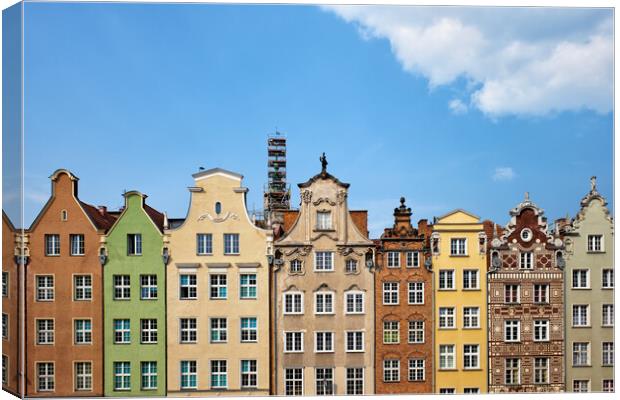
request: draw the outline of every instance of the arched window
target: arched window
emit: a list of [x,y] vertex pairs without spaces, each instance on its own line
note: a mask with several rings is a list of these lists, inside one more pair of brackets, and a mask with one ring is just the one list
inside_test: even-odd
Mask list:
[[215,205],[215,210],[216,214],[220,214],[222,209],[221,204],[220,202],[216,202]]
[[67,210],[62,210],[61,213],[61,221],[67,221],[68,219],[68,214]]

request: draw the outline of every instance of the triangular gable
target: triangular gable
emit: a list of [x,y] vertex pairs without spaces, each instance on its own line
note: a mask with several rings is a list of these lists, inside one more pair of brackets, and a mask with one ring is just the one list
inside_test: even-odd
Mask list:
[[442,216],[436,218],[436,224],[451,224],[474,223],[480,223],[480,218],[477,216],[465,210],[461,209],[456,209]]

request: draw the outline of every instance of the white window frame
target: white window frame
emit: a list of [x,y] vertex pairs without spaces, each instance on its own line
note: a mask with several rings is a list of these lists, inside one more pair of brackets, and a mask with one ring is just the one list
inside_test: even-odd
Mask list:
[[[399,305],[399,282],[394,282],[382,282],[382,297],[383,305]],[[396,301],[393,300],[395,294]],[[386,299],[388,300],[386,303]]]
[[[408,361],[408,381],[413,382],[422,382],[426,380],[425,367],[425,360],[417,358],[409,358]],[[421,378],[419,376],[421,372]]]
[[[335,333],[332,331],[315,331],[315,347],[314,349],[315,353],[334,353],[334,341]],[[320,341],[322,343],[322,348],[318,345]],[[321,336],[321,341],[318,340]],[[326,340],[327,337],[330,340]],[[327,346],[328,342],[330,344]]]
[[70,256],[85,256],[85,241],[84,234],[70,234]]
[[[480,344],[463,344],[463,370],[473,370],[480,369]],[[471,365],[467,367],[467,362],[468,358]],[[475,348],[476,352],[471,350]]]
[[130,275],[124,274],[117,274],[113,276],[113,300],[119,300],[123,301],[131,299],[131,279]]
[[[79,319],[74,319],[74,344],[79,345],[92,344],[92,320],[85,318],[81,318]],[[89,327],[85,327],[84,322],[87,322],[89,325]],[[82,327],[80,329],[77,325],[81,323]]]
[[45,256],[60,256],[60,234],[44,234],[45,246]]
[[36,339],[35,343],[38,345],[53,345],[55,342],[55,320],[52,318],[38,318],[35,320],[36,324]]
[[[591,366],[591,342],[573,342],[572,351],[572,366],[576,367],[587,366]],[[585,353],[585,360],[581,360],[584,355],[584,351]],[[584,344],[585,346],[585,351],[584,349]]]
[[354,259],[346,259],[345,262],[345,273],[350,273],[348,274],[357,273],[358,269],[358,261]]
[[390,251],[386,252],[387,268],[400,268],[400,252],[396,251]]
[[316,395],[318,396],[335,395],[335,390],[334,379],[335,375],[333,367],[315,367],[315,387]]
[[[533,302],[536,304],[548,304],[550,301],[550,284],[534,284],[533,287]],[[544,296],[544,297],[541,302],[540,300],[542,299],[537,299],[537,293],[540,293],[538,292],[543,292]],[[544,287],[544,291],[540,290]]]
[[[400,344],[400,322],[392,320],[384,320],[383,323],[383,344]],[[391,339],[395,337],[395,341],[386,341],[388,337]]]
[[406,254],[406,267],[409,268],[419,268],[420,266],[420,252],[418,251],[408,251]]
[[[179,318],[179,343],[183,344],[192,343],[198,343],[198,334],[197,319],[190,317]],[[186,334],[186,339],[183,339],[184,333]],[[183,327],[185,322],[187,326]]]
[[91,301],[92,299],[93,286],[92,283],[92,275],[88,274],[82,274],[78,275],[73,275],[73,283],[74,287],[73,292],[74,293],[73,298],[74,301]]
[[[304,353],[304,331],[283,331],[283,339],[284,343],[283,348],[284,353]],[[289,342],[288,337],[291,337],[290,344],[293,346],[291,347],[288,346]],[[296,346],[299,341],[299,347]]]
[[9,293],[8,285],[9,279],[9,272],[7,271],[2,271],[2,297],[8,297]]
[[140,319],[140,342],[143,344],[154,344],[158,343],[158,320],[154,318],[149,318],[145,319]]
[[[350,315],[365,314],[365,294],[363,291],[355,290],[351,290],[344,293],[344,300],[345,314]],[[349,298],[351,297],[353,298],[352,302],[353,308],[351,311],[349,308]],[[359,304],[361,304],[361,310],[357,312]],[[357,301],[361,298],[361,301]]]
[[[515,357],[505,358],[504,365],[504,384],[509,385],[517,385],[521,384],[521,359]],[[515,378],[514,373],[510,375],[511,377],[510,382],[508,381],[509,361],[510,361],[511,365],[513,360],[516,360],[516,366],[512,365],[510,367],[510,371],[515,372],[516,370],[516,376]],[[517,381],[512,381],[514,377]]]
[[[37,392],[51,392],[55,391],[55,362],[36,362]],[[44,373],[41,373],[42,370],[41,367],[44,367]]]
[[614,287],[614,269],[607,269],[607,268],[602,270],[602,278],[601,283],[602,289],[613,289]]
[[[257,360],[253,359],[244,359],[240,361],[240,388],[256,388],[258,384],[258,364]],[[248,371],[244,371],[244,363],[246,363],[250,366]],[[250,383],[244,384],[244,380]]]
[[451,238],[450,243],[450,256],[468,256],[468,242],[467,238]]
[[[254,316],[247,317],[240,317],[240,343],[254,343],[258,342],[258,317]],[[248,322],[250,326],[244,326],[244,322]],[[254,321],[254,327],[251,326],[252,321]]]
[[80,361],[74,362],[75,384],[75,391],[92,391],[92,383],[93,379],[92,368],[92,362],[88,361]]
[[[284,377],[283,381],[286,396],[304,396],[304,368],[297,367],[295,368],[284,368]],[[289,373],[290,371],[293,377],[289,378]],[[289,382],[291,390],[289,393]]]
[[[180,388],[181,390],[196,389],[198,385],[198,374],[197,361],[193,360],[181,360],[179,364],[180,379],[179,382]],[[193,380],[190,378],[194,377],[195,385],[183,385],[184,379],[184,376],[187,383],[191,382]],[[187,366],[187,372],[183,372],[183,366],[185,362]]]
[[383,382],[400,382],[400,359],[383,359]]
[[[347,395],[360,395],[364,394],[365,378],[365,371],[364,367],[347,367],[345,371],[345,391]],[[349,390],[352,386],[353,390]],[[360,388],[358,393],[358,387]]]
[[294,260],[290,260],[289,264],[289,268],[291,273],[301,273],[303,270],[303,263],[302,261],[297,259],[292,259]]
[[[438,276],[438,290],[442,291],[447,290],[445,291],[452,290],[456,290],[456,286],[455,271],[454,269],[440,269]],[[448,284],[450,279],[451,286],[447,286],[447,282]]]
[[[347,353],[361,353],[365,352],[365,332],[362,330],[352,330],[344,332],[345,336],[345,348]],[[353,348],[349,348],[349,339],[350,334],[353,339]],[[361,342],[361,349],[358,348],[358,346]]]
[[[550,373],[549,375],[550,357],[535,357],[534,360],[533,372],[534,376],[534,384],[546,384],[550,383]],[[545,365],[543,366],[538,365],[538,360],[545,360]],[[544,379],[540,379],[540,377],[544,377]]]
[[[521,341],[520,332],[521,334],[521,320],[508,319],[504,321],[504,342],[509,343],[516,343]],[[516,331],[516,337],[514,336]]]
[[[333,315],[335,312],[335,292],[322,290],[314,293],[314,315]],[[331,302],[327,302],[327,298],[331,298]]]
[[[521,302],[520,296],[521,288],[519,284],[505,284],[504,287],[504,304],[520,304]],[[513,297],[513,290],[516,286],[516,302],[512,301]],[[507,296],[509,291],[510,291],[510,301],[505,301],[507,300]]]
[[[227,360],[223,359],[219,359],[215,360],[210,360],[210,389],[227,389],[229,384],[228,375],[228,365]],[[216,377],[221,377],[216,380],[220,380],[223,376],[225,380],[225,385],[221,385],[220,381],[216,386],[214,378]]]
[[[257,299],[258,293],[258,278],[256,273],[243,273],[239,275],[239,284],[240,286],[239,291],[239,295],[240,299]],[[254,289],[254,296],[248,295],[251,291],[251,289]],[[245,284],[243,281],[243,277],[247,277],[247,281]]]
[[534,255],[532,251],[528,251],[526,252],[520,252],[519,261],[519,269],[524,270],[533,270],[534,268]]
[[[141,390],[157,390],[158,372],[157,361],[140,361],[140,384]],[[144,370],[146,366],[146,371]],[[145,382],[147,383],[145,386]]]
[[223,233],[223,255],[240,255],[240,233]]
[[603,327],[613,327],[614,325],[614,304],[603,304],[601,308],[602,312],[602,321],[601,323]]
[[[179,300],[193,300],[198,298],[197,278],[197,274],[179,274]],[[187,291],[187,295],[183,295],[183,291],[185,288]],[[182,282],[185,277],[187,277],[187,283]]]
[[142,256],[142,233],[132,233],[127,235],[127,256]]
[[[480,329],[480,308],[476,306],[464,306],[463,309],[463,329]],[[477,322],[474,324],[471,322]]]
[[[480,290],[480,286],[479,269],[463,269],[463,290]],[[472,286],[472,274],[473,276],[473,280],[474,286]]]
[[[228,319],[224,317],[210,317],[209,320],[209,343],[228,343]],[[214,333],[217,336],[214,339]]]
[[[577,379],[573,380],[573,392],[577,393],[581,393],[590,392],[590,380],[588,379]],[[581,388],[581,384],[585,383],[585,388]],[[579,383],[579,388],[577,391],[576,384]],[[586,390],[581,390],[584,389]]]
[[[414,343],[418,344],[421,343],[425,343],[425,320],[408,320],[408,343]],[[421,332],[421,340],[417,340],[420,336],[419,335]],[[421,327],[417,325],[421,323]],[[413,337],[415,340],[412,340]]]
[[[456,369],[456,345],[452,344],[439,344],[439,370],[452,370]],[[442,358],[444,362],[444,366],[442,366]]]
[[196,253],[198,256],[209,255],[213,255],[213,237],[212,233],[196,233]]
[[[572,327],[590,327],[591,323],[590,322],[590,306],[587,304],[573,304],[572,309]],[[577,309],[581,310],[585,309],[585,323],[581,323],[582,314],[580,311],[577,318],[575,318],[576,314],[575,313]]]
[[35,275],[36,289],[36,301],[43,302],[49,302],[54,301],[55,297],[55,279],[54,275]]
[[[590,280],[590,269],[580,268],[578,269],[573,269],[571,279],[571,289],[575,290],[591,289]],[[585,276],[583,275],[585,272]]]
[[[131,363],[128,361],[114,361],[113,364],[113,383],[114,391],[127,391],[131,390]],[[120,378],[123,385],[119,386],[116,385],[117,381],[117,377]],[[117,373],[117,365],[122,366],[122,372]],[[129,372],[125,372],[125,366],[129,366]],[[125,386],[125,381],[127,378],[128,386]]]
[[[282,302],[283,300],[283,315],[300,315],[304,314],[304,293],[297,291],[292,291],[283,293]],[[287,311],[287,297],[292,297],[290,304],[291,304],[291,310]],[[300,301],[296,304],[295,300],[296,297],[299,297]],[[299,309],[297,309],[296,305],[299,305]]]
[[317,211],[316,214],[316,230],[331,230],[333,229],[332,220],[332,216],[331,211]]
[[[118,318],[113,320],[114,344],[131,344],[131,322],[129,318]],[[120,328],[117,328],[116,321],[122,321]],[[118,335],[120,335],[121,340],[118,340]],[[124,323],[127,322],[127,324]],[[127,335],[124,334],[127,333]]]
[[438,316],[438,329],[442,330],[445,329],[456,329],[456,307],[439,307]]
[[[227,274],[223,273],[223,274],[217,273],[219,274],[209,274],[209,298],[212,300],[226,300],[228,297],[228,278]],[[225,290],[223,295],[221,289]]]
[[[424,290],[425,282],[408,282],[408,304],[415,305],[421,305],[425,304],[425,295]],[[418,300],[421,296],[421,301]],[[412,301],[412,294],[413,298],[414,301]]]
[[141,274],[139,278],[140,278],[140,296],[141,300],[156,300],[158,297],[158,280],[156,274]]
[[613,366],[614,364],[615,349],[615,345],[613,341],[609,342],[601,342],[601,366]]
[[314,251],[314,272],[334,272],[334,251]]
[[[550,339],[550,321],[547,319],[534,319],[533,322],[532,333],[533,331],[533,342],[548,342]],[[541,337],[537,338],[537,332],[541,332],[545,334]]]
[[[600,253],[605,252],[604,239],[604,235],[602,234],[589,234],[587,237],[587,252],[592,253]],[[596,238],[600,239],[599,240],[598,247],[596,242]]]

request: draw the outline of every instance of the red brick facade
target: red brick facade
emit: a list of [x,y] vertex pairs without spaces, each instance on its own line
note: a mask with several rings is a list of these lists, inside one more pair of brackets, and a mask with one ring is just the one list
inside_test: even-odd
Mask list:
[[3,389],[17,395],[19,392],[19,380],[18,376],[19,366],[19,348],[20,344],[19,337],[18,278],[18,269],[15,256],[16,238],[16,230],[6,214],[2,212],[2,259],[3,285],[2,302],[3,324],[5,318],[7,323],[6,330],[6,337],[3,332],[2,344],[3,380],[2,385]]
[[[387,229],[377,242],[377,269],[375,281],[376,314],[375,331],[376,354],[375,378],[377,394],[406,393],[433,393],[433,383],[433,282],[432,271],[425,264],[431,230],[426,220],[420,220],[417,230],[411,224],[411,209],[405,206],[405,199],[401,197],[401,205],[394,210],[395,222],[393,227]],[[386,282],[390,287],[391,294],[397,286],[397,304],[386,304],[384,289]],[[419,334],[420,323],[423,323],[423,339]],[[410,362],[417,373],[409,372]],[[389,363],[389,371],[385,371],[385,363]],[[394,303],[393,297],[386,303]],[[384,333],[384,326],[389,329]],[[398,329],[397,338],[394,330]],[[413,329],[410,334],[410,323]],[[423,368],[423,376],[419,371]],[[419,293],[422,286],[423,293]]]

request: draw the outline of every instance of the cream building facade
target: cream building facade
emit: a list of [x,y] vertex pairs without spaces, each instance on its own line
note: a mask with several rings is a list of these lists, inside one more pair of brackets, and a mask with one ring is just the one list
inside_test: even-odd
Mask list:
[[299,186],[301,193],[301,206],[294,223],[275,244],[276,258],[274,265],[273,319],[274,389],[276,395],[374,394],[374,283],[373,242],[368,239],[365,212],[349,211],[347,203],[348,186],[326,172],[326,160],[322,156],[323,168],[321,172]]
[[242,175],[216,168],[194,174],[195,185],[189,188],[191,198],[188,213],[184,220],[167,220],[164,241],[170,258],[167,268],[167,338],[168,394],[175,396],[227,396],[268,395],[270,378],[269,291],[269,269],[266,256],[272,253],[272,231],[257,227],[249,217],[246,207],[247,188],[242,187]]

